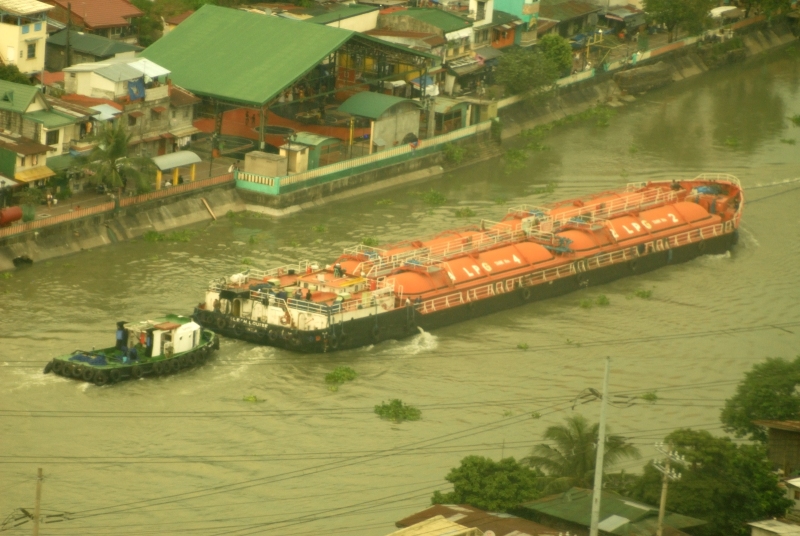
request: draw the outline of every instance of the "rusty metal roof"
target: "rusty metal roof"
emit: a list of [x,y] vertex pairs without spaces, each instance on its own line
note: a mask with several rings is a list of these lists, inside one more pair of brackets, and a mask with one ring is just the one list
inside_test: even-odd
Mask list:
[[601,7],[579,0],[542,0],[540,6],[540,17],[555,20],[562,22],[581,17],[601,10]]
[[435,505],[398,521],[394,524],[400,528],[407,527],[439,515],[466,527],[477,528],[484,532],[491,530],[498,536],[506,536],[512,534],[516,536],[535,536],[556,535],[560,532],[556,529],[505,513],[490,513],[468,505]]
[[792,420],[757,420],[752,423],[763,427],[795,432],[800,432],[800,421]]

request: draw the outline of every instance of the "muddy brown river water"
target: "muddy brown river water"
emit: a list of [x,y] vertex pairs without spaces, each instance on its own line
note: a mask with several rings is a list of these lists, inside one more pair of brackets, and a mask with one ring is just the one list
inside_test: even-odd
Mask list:
[[[615,396],[657,392],[658,402],[609,409],[609,428],[641,447],[644,459],[621,464],[636,472],[655,452],[650,446],[681,425],[722,433],[718,412],[746,370],[768,356],[795,357],[800,345],[800,182],[763,186],[800,177],[800,130],[788,118],[800,113],[800,47],[795,46],[774,55],[652,92],[618,111],[606,128],[587,123],[555,129],[545,141],[549,150],[533,153],[525,169],[506,173],[501,159],[481,163],[425,184],[398,188],[277,219],[242,216],[193,227],[190,242],[154,243],[136,240],[43,263],[0,279],[0,520],[18,507],[33,508],[36,468],[44,468],[43,513],[72,512],[70,521],[42,525],[41,535],[162,534],[311,534],[382,535],[393,531],[393,522],[427,506],[433,489],[448,490],[444,475],[467,454],[523,457],[540,439],[545,428],[571,414],[574,397],[587,387],[601,388],[604,356],[612,356],[610,389]],[[300,355],[225,339],[219,353],[206,366],[172,376],[99,387],[40,373],[48,358],[80,348],[113,345],[115,320],[142,320],[167,311],[190,313],[211,278],[240,271],[244,258],[265,267],[299,259],[331,260],[346,246],[370,236],[387,242],[431,233],[484,218],[499,219],[509,207],[590,193],[640,180],[690,177],[702,171],[732,173],[742,180],[747,198],[739,245],[728,255],[712,256],[404,340],[330,355]],[[422,421],[400,424],[382,421],[372,412],[375,404],[395,397],[422,409]],[[351,366],[360,376],[333,393],[322,380],[337,365]],[[447,197],[444,206],[427,206],[417,193],[433,188]],[[603,294],[611,301],[607,307],[580,308],[579,302]],[[592,402],[574,409],[596,421],[600,406]],[[455,210],[474,210],[474,218],[456,219]],[[535,193],[550,181],[556,184],[554,193]],[[634,296],[636,290],[652,290],[650,300]],[[28,535],[29,523],[8,532]]]

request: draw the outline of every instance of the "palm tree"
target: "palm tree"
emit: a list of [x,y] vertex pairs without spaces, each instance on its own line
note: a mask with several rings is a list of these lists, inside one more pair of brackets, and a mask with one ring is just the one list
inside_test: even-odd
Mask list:
[[[573,487],[590,488],[594,477],[596,458],[596,449],[599,433],[599,424],[590,425],[583,415],[576,414],[565,419],[565,424],[548,427],[544,434],[543,439],[553,442],[552,446],[548,444],[541,444],[534,447],[530,456],[521,460],[542,471],[548,476],[544,477],[546,484],[545,492],[558,493]],[[619,436],[607,435],[604,459],[604,467],[626,458],[639,458],[639,450]]]
[[85,167],[93,173],[88,180],[92,183],[98,185],[102,184],[110,188],[116,188],[120,191],[130,180],[139,189],[146,189],[150,186],[148,173],[143,172],[153,169],[153,162],[147,157],[128,157],[129,143],[131,136],[124,128],[121,123],[116,124],[108,123],[94,136],[98,143],[87,158]]

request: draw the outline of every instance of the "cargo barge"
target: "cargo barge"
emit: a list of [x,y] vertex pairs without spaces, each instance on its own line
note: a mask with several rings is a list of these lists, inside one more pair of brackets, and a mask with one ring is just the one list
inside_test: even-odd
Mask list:
[[360,347],[389,339],[399,339],[430,330],[636,274],[687,261],[705,254],[722,254],[736,244],[744,200],[739,180],[728,174],[704,174],[690,180],[635,183],[624,188],[542,206],[521,206],[510,209],[500,222],[484,220],[477,225],[446,231],[427,239],[411,240],[379,247],[357,246],[347,250],[329,266],[307,261],[268,270],[251,270],[212,281],[193,315],[195,322],[227,336],[299,352],[316,353]]

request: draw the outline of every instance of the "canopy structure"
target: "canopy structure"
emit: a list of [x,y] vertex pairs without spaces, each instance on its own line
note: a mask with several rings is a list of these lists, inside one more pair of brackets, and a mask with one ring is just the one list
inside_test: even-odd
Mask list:
[[355,94],[342,104],[338,109],[339,112],[343,112],[358,116],[376,120],[382,116],[387,111],[394,106],[401,103],[409,103],[420,107],[419,102],[393,96],[365,91]]
[[177,152],[154,157],[151,159],[160,171],[167,171],[176,168],[190,165],[202,162],[201,161],[200,157],[191,151],[179,151]]
[[161,190],[162,172],[172,170],[172,183],[167,183],[166,186],[177,185],[180,179],[179,168],[186,166],[191,166],[190,179],[194,183],[196,172],[196,164],[201,162],[200,157],[191,151],[180,151],[172,153],[158,156],[151,159],[157,168],[156,179],[156,190]]
[[140,58],[135,61],[128,63],[129,66],[138,70],[146,76],[155,79],[161,76],[169,75],[171,71],[145,58]]

